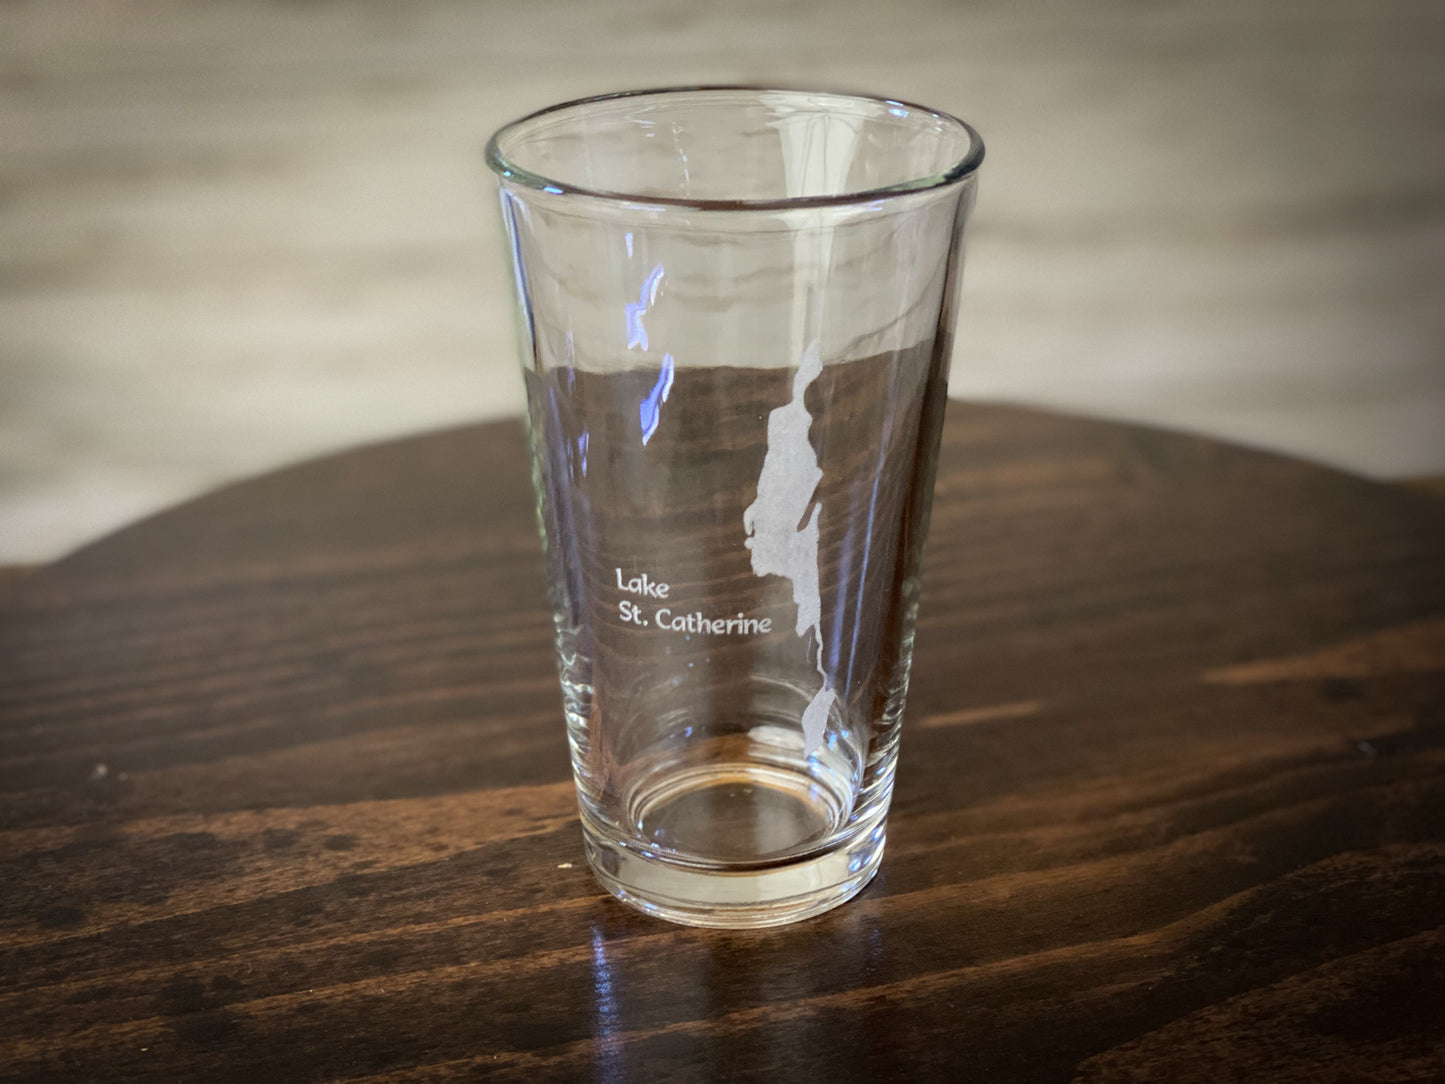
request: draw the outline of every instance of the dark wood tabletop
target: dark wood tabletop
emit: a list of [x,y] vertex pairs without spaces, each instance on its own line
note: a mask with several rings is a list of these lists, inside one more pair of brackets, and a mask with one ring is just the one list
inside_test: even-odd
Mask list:
[[857,900],[804,924],[751,933],[678,928],[630,911],[600,892],[584,863],[569,773],[521,428],[511,421],[369,447],[244,483],[148,520],[7,585],[0,594],[0,1075],[9,1080],[408,1080],[1440,1080],[1445,1068],[1445,500],[1179,434],[1016,410],[953,405],[945,435],[902,758],[882,873]]

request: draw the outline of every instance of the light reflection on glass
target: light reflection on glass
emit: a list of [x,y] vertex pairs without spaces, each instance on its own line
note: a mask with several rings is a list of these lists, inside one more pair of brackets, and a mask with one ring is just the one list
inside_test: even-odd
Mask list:
[[666,401],[672,388],[674,377],[674,363],[672,354],[666,353],[664,357],[657,381],[647,396],[640,402],[639,409],[643,445],[647,444],[661,421],[661,403]]
[[646,351],[649,347],[647,334],[643,319],[651,305],[655,303],[664,272],[663,264],[656,264],[642,284],[637,301],[626,303],[625,308],[628,336],[628,349],[640,348]]
[[[857,658],[859,637],[862,626],[862,608],[865,593],[862,589],[869,571],[871,553],[875,532],[875,521],[879,497],[883,465],[892,434],[892,412],[886,415],[878,446],[878,475],[874,478],[869,497],[867,520],[863,528],[863,550],[852,623],[852,635],[850,639],[847,678],[851,685],[853,670]],[[841,625],[841,613],[838,620]],[[850,527],[850,542],[852,532]]]
[[500,194],[503,222],[511,251],[515,289],[529,343],[535,343],[535,333],[531,297],[523,272],[524,265],[521,246],[522,228],[519,223],[530,225],[528,209],[525,203],[518,199],[504,188]]

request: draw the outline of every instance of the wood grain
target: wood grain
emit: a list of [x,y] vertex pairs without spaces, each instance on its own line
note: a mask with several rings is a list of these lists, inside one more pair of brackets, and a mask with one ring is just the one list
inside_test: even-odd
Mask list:
[[18,582],[32,571],[31,567],[18,565],[0,565],[0,597],[13,585]]
[[1438,498],[1445,498],[1445,476],[1422,476],[1403,480],[1403,484],[1422,492],[1430,494]]
[[1432,995],[1445,964],[1445,506],[1428,496],[1194,438],[1020,411],[953,407],[945,436],[903,754],[883,873],[856,902],[802,925],[750,934],[675,928],[627,911],[598,890],[584,865],[568,773],[521,432],[511,421],[362,449],[238,485],[140,524],[10,585],[0,609],[0,1070],[5,1079],[405,1080],[556,1079],[1425,1080],[1445,1071],[1445,1003]]

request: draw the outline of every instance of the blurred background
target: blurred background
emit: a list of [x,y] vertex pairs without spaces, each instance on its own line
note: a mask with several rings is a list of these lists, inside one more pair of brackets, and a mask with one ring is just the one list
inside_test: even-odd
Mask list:
[[951,393],[1186,428],[1387,478],[1445,473],[1445,4],[1434,0],[1049,0],[697,3],[642,0],[579,2],[6,2],[0,5],[0,565],[46,561],[113,528],[232,479],[363,441],[520,412],[508,274],[482,142],[499,123],[564,98],[640,86],[724,80],[867,90],[943,108],[975,123],[989,144],[970,250]]

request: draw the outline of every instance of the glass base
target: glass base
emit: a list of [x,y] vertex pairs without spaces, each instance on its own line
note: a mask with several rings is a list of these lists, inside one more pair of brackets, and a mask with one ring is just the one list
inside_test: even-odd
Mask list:
[[[582,811],[586,855],[599,883],[619,900],[650,915],[686,925],[720,928],[758,928],[795,922],[838,906],[860,892],[876,873],[885,847],[884,809],[840,838],[826,830],[837,813],[820,787],[803,788],[785,772],[739,765],[676,777],[637,805],[637,821],[643,840],[660,835],[685,845],[687,853],[621,836]],[[832,836],[827,847],[788,852],[795,842],[820,835]]]

